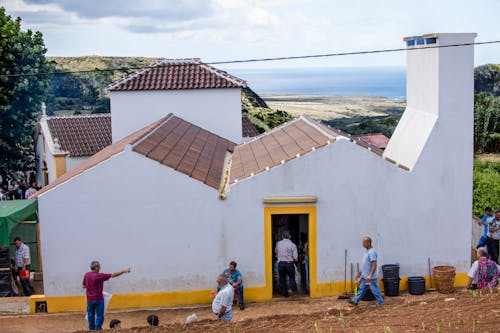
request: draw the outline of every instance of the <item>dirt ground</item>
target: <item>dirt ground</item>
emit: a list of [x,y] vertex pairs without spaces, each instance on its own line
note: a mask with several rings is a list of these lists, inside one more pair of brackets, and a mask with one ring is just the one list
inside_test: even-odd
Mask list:
[[[487,292],[474,295],[463,289],[450,294],[428,293],[422,296],[402,295],[398,297],[386,297],[386,305],[380,308],[372,302],[362,302],[355,308],[350,307],[346,302],[335,298],[309,299],[304,298],[280,300],[270,302],[249,304],[245,310],[235,309],[232,323],[213,322],[210,307],[206,305],[194,307],[170,308],[154,308],[135,310],[115,310],[107,312],[105,323],[107,328],[111,319],[120,319],[122,323],[122,332],[252,332],[356,332],[360,333],[433,332],[476,332],[487,333],[500,332],[500,294]],[[83,332],[87,328],[83,313],[65,313],[63,314],[44,314],[13,316],[0,316],[0,333],[70,332]],[[153,328],[146,327],[146,316],[155,313],[160,319],[160,326]],[[200,320],[195,323],[185,327],[185,318],[195,312]]]

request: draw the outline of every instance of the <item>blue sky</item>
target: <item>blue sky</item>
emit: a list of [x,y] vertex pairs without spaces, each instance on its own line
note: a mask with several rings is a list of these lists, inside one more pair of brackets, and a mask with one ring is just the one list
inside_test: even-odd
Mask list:
[[[500,0],[455,0],[431,1],[377,0],[163,0],[0,0],[0,6],[4,6],[10,15],[22,17],[23,27],[42,31],[49,55],[55,56],[105,55],[110,56],[142,56],[164,58],[198,57],[207,62],[226,60],[353,51],[403,47],[402,37],[437,32],[478,32],[477,41],[500,40],[500,27],[498,15],[500,11]],[[288,67],[292,66],[309,67],[405,66],[405,53],[398,53],[363,56],[355,56],[249,65],[244,67]],[[476,46],[476,64],[500,63],[500,45]]]

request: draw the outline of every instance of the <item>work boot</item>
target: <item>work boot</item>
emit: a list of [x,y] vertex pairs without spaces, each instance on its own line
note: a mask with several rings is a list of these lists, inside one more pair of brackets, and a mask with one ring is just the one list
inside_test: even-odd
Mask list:
[[357,306],[358,304],[352,300],[347,300],[347,304],[348,303],[352,306]]

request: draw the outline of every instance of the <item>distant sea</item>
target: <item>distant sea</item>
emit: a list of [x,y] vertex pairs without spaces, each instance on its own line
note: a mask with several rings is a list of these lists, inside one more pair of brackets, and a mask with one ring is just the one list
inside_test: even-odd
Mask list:
[[406,72],[404,67],[370,67],[362,68],[298,68],[288,69],[284,68],[274,69],[227,69],[228,72],[248,82],[249,87],[259,94],[288,94],[311,95],[333,95],[356,96],[364,95],[375,96],[382,96],[394,99],[406,99]]

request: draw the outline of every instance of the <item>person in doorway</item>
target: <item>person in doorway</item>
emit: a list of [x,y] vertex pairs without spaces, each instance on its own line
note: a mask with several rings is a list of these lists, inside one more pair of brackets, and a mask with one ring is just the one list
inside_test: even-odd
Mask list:
[[[297,246],[290,240],[291,236],[289,231],[285,230],[283,233],[283,239],[276,243],[275,251],[278,261],[278,269],[280,288],[281,294],[283,297],[287,297],[293,294],[293,292],[297,292],[297,286],[295,280],[295,264],[298,260],[298,255]],[[287,277],[289,281],[289,287],[287,281]]]
[[498,281],[499,267],[496,263],[486,257],[488,254],[486,248],[482,247],[477,250],[477,255],[478,259],[472,265],[468,273],[468,278],[467,289],[485,289],[494,288],[498,285]]
[[[15,237],[14,241],[16,248],[15,257],[15,261],[17,269],[17,273],[20,279],[20,281],[23,291],[24,296],[29,296],[35,293],[33,286],[31,286],[30,281],[29,273],[31,265],[30,258],[30,251],[28,246],[22,242],[21,237]],[[23,279],[21,271],[28,271],[28,277]]]
[[235,292],[238,296],[238,298],[239,306],[240,310],[244,310],[243,286],[242,281],[242,276],[240,272],[236,267],[237,267],[237,263],[234,261],[230,261],[228,269],[225,269],[222,274],[226,277],[228,281],[233,287]]
[[114,320],[111,320],[109,325],[110,327],[110,329],[119,330],[121,329],[121,321],[117,319],[112,319]]
[[234,291],[233,287],[229,284],[224,274],[218,275],[217,280],[216,280],[219,290],[213,301],[212,306],[212,310],[216,317],[216,320],[230,321],[232,318],[232,307],[234,296]]
[[104,303],[103,288],[104,282],[112,278],[117,277],[125,273],[130,273],[130,267],[121,271],[110,274],[100,273],[101,264],[97,261],[92,261],[90,265],[91,270],[84,275],[83,282],[83,286],[86,290],[87,306],[87,312],[89,327],[89,331],[98,330],[102,330],[102,325],[104,321]]
[[377,253],[372,246],[372,241],[370,237],[367,236],[362,239],[362,245],[366,250],[362,260],[362,267],[359,278],[360,280],[360,284],[357,295],[353,299],[348,301],[351,305],[356,306],[359,302],[364,296],[369,287],[370,288],[377,301],[377,305],[384,305],[384,301],[379,288],[378,284],[377,261]]
[[487,245],[488,250],[492,260],[496,263],[498,263],[499,250],[500,232],[500,209],[495,210],[495,217],[489,221],[488,228],[489,228],[488,232]]

